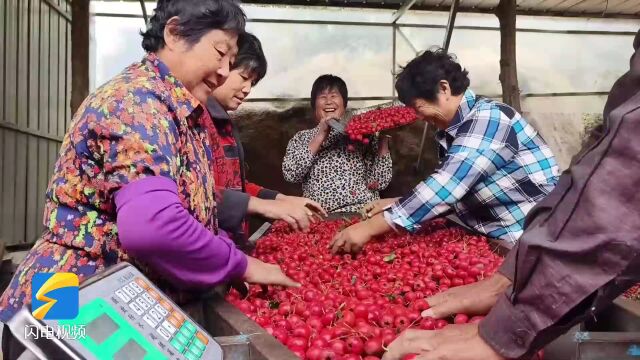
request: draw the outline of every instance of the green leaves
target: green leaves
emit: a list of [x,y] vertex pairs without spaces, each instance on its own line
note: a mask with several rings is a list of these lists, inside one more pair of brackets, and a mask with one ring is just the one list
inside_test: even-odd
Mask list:
[[396,252],[391,252],[390,254],[385,256],[383,259],[384,262],[389,263],[393,263],[393,262],[397,257],[395,253]]

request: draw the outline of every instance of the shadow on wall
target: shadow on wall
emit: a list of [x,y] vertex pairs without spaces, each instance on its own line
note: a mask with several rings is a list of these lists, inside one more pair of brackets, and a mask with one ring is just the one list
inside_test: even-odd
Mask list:
[[[279,103],[275,105],[251,105],[239,110],[234,116],[240,132],[245,152],[248,179],[253,182],[262,186],[276,190],[289,195],[301,195],[301,185],[288,183],[284,179],[282,173],[282,162],[289,140],[299,131],[315,127],[313,112],[308,104],[294,103]],[[435,141],[433,128],[429,129],[423,152],[421,171],[415,172],[414,167],[418,157],[418,151],[423,130],[423,123],[415,123],[409,126],[394,130],[390,133],[392,137],[391,147],[393,163],[393,178],[390,186],[381,193],[382,197],[389,197],[400,196],[412,188],[434,170],[437,164],[437,146]]]

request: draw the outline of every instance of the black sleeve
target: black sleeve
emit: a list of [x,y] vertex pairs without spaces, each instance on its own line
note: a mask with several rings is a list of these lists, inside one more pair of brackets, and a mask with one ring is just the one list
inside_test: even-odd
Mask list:
[[248,210],[248,205],[250,197],[249,195],[240,191],[230,190],[222,190],[222,201],[218,201],[218,219],[219,227],[226,231],[235,233],[240,229],[247,214]]

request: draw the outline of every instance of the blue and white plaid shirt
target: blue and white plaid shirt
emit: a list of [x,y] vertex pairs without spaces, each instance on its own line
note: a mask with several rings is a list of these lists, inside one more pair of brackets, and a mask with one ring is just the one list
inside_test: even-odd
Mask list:
[[467,90],[456,114],[447,130],[437,132],[436,137],[441,147],[439,168],[425,180],[415,187],[413,191],[388,208],[384,215],[390,224],[402,227],[412,232],[420,230],[420,224],[453,209],[458,217],[468,226],[490,237],[515,243],[522,233],[525,217],[532,207],[553,189],[558,179],[559,170],[551,150],[534,128],[513,109],[505,104],[485,98],[478,98],[471,90]]

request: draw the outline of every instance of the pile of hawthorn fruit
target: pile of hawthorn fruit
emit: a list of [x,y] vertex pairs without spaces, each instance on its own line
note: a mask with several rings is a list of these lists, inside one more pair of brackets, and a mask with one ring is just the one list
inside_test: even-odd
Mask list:
[[345,130],[351,141],[356,141],[361,142],[366,145],[370,142],[369,136],[381,131],[395,128],[412,123],[416,120],[416,114],[413,109],[405,106],[395,106],[373,110],[353,116],[347,125]]
[[233,289],[227,296],[227,300],[260,325],[302,359],[317,360],[372,360],[380,358],[389,344],[404,330],[410,328],[430,330],[440,329],[451,323],[477,322],[482,318],[458,314],[447,321],[421,317],[421,312],[429,307],[425,298],[449,288],[475,282],[494,273],[502,262],[502,258],[493,252],[486,238],[470,234],[459,228],[448,228],[442,220],[430,221],[419,234],[393,233],[368,243],[359,255],[331,255],[328,245],[337,232],[357,220],[353,218],[314,223],[308,233],[293,232],[283,223],[276,223],[269,234],[258,241],[254,255],[265,262],[279,264],[287,275],[302,284],[301,288],[263,287],[252,285],[246,298],[242,299],[239,293]]

